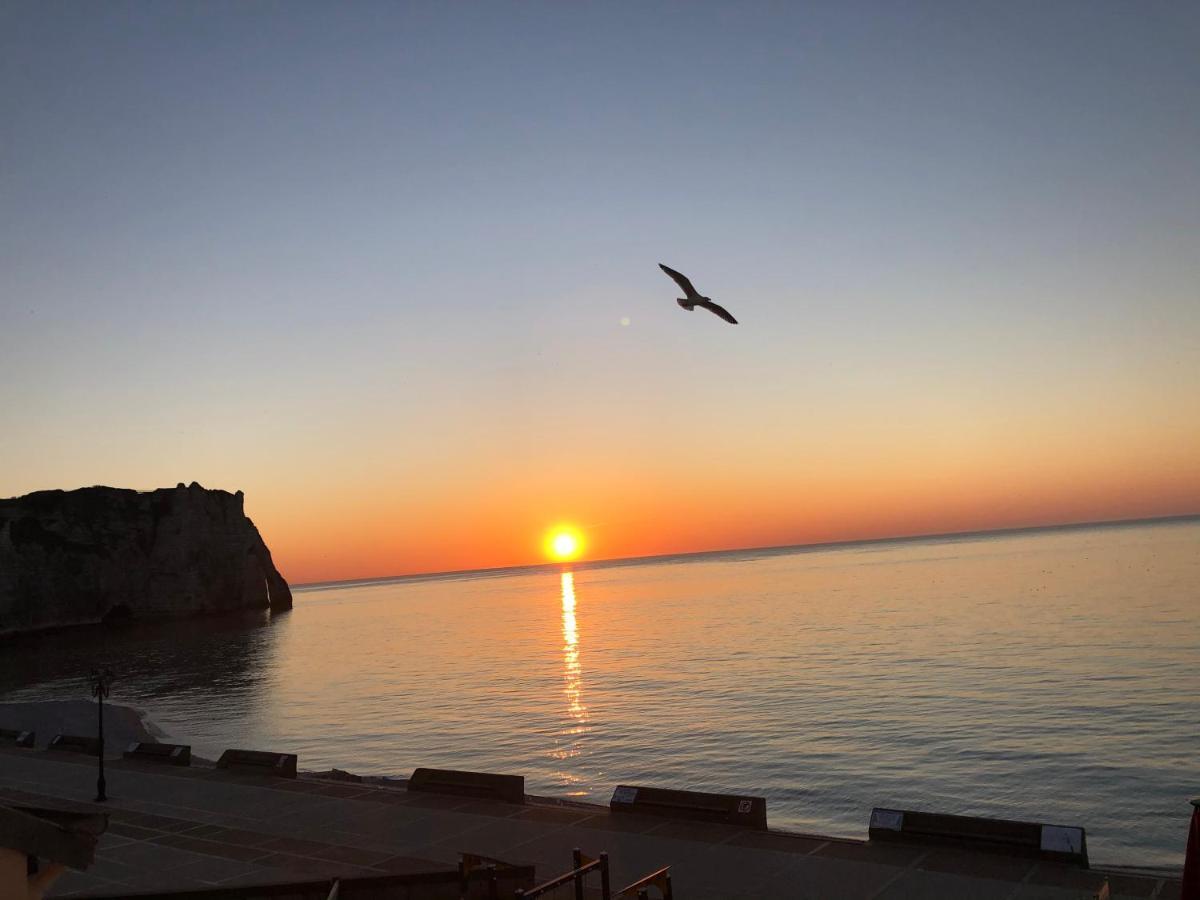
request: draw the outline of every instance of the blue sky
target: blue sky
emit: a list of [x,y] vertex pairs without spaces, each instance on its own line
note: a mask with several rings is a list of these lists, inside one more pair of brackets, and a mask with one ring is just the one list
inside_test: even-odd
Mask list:
[[[1183,492],[1193,489],[1200,346],[1200,8],[1190,3],[454,4],[174,3],[0,4],[0,349],[9,375],[0,386],[0,419],[21,424],[4,439],[0,494],[102,481],[140,487],[197,478],[264,497],[264,516],[283,519],[284,500],[320,481],[344,493],[349,469],[399,480],[455,462],[493,481],[516,468],[556,469],[555,444],[590,471],[607,464],[650,474],[672,446],[719,448],[708,461],[731,472],[756,470],[765,450],[808,467],[814,440],[869,459],[899,422],[921,423],[921,441],[970,415],[984,444],[1017,432],[1033,444],[1060,427],[1084,443],[1057,451],[1064,460],[1097,443],[1129,445],[1121,466],[1169,465]],[[736,330],[678,310],[658,261],[681,269],[743,320]]]

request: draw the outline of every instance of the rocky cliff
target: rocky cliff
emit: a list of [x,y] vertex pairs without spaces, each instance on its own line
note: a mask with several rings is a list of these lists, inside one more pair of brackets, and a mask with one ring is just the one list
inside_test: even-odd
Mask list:
[[0,634],[28,630],[125,618],[155,618],[244,609],[288,610],[292,604],[290,589],[272,562],[271,555],[254,524],[244,514],[242,493],[208,490],[195,483],[148,492],[102,487],[37,492],[0,502]]

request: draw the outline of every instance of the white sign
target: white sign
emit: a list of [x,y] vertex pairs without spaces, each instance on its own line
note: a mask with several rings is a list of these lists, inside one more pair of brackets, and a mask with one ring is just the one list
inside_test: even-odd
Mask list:
[[903,820],[903,812],[889,809],[875,808],[872,812],[870,827],[880,829],[898,831],[902,830]]
[[1081,828],[1043,825],[1041,833],[1041,849],[1047,851],[1074,854],[1082,853],[1083,833]]
[[737,810],[738,814],[747,814],[751,812],[752,806],[752,800],[744,799],[738,801],[738,805]]
[[636,800],[637,792],[637,787],[619,786],[614,791],[612,798],[612,802],[617,803],[632,803]]

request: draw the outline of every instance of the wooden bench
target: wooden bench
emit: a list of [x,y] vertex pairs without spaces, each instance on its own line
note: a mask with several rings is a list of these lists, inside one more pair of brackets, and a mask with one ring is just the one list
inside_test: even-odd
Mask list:
[[124,759],[177,766],[190,766],[190,745],[185,745],[151,742],[135,742],[130,744],[123,754]]
[[217,763],[218,768],[249,774],[255,774],[296,779],[298,758],[296,754],[238,749],[227,749],[222,754]]
[[1088,859],[1085,828],[1018,821],[932,813],[916,811],[874,808],[868,833],[871,840],[955,846],[992,852],[1074,863],[1087,869]]
[[478,798],[516,804],[525,804],[525,776],[426,768],[415,769],[407,785],[406,790]]
[[29,748],[34,746],[36,737],[36,732],[7,729],[0,729],[0,740],[9,741],[13,741],[17,747]]
[[95,737],[61,734],[57,734],[48,745],[49,750],[79,753],[95,756],[99,756],[101,747],[99,738]]
[[767,830],[766,798],[741,795],[721,794],[637,786],[620,785],[615,789],[610,802],[612,812],[630,812],[669,818],[720,823]]

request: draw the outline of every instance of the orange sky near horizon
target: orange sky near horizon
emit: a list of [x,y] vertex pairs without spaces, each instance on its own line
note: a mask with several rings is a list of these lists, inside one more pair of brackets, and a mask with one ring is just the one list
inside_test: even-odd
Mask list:
[[[265,408],[252,393],[235,403],[223,389],[199,405],[123,407],[110,422],[92,385],[50,399],[51,412],[30,421],[13,444],[22,464],[0,473],[0,493],[10,496],[34,490],[102,484],[147,489],[195,480],[207,487],[245,491],[247,513],[255,520],[286,579],[298,583],[542,563],[545,530],[562,521],[576,525],[586,537],[585,559],[595,559],[1200,513],[1200,418],[1192,402],[1200,361],[1183,353],[1146,353],[1135,369],[1119,357],[1097,366],[1094,354],[1077,352],[1068,378],[1061,358],[1027,351],[1010,369],[965,360],[919,338],[926,361],[870,364],[871,346],[847,360],[848,347],[813,340],[799,361],[788,346],[773,360],[771,338],[751,331],[705,334],[698,348],[664,351],[721,360],[723,377],[698,389],[673,377],[640,380],[663,352],[660,341],[679,327],[668,312],[639,345],[617,347],[624,357],[605,380],[593,377],[594,361],[545,360],[537,378],[525,373],[520,391],[504,378],[463,391],[434,377],[422,382],[419,403],[402,386],[354,369],[275,388]],[[83,444],[64,435],[67,426],[88,437]],[[734,342],[751,334],[756,355]],[[589,346],[576,335],[572,350]]]
[[1134,461],[1119,458],[1062,461],[1056,466],[1015,458],[989,470],[952,459],[931,459],[922,469],[880,459],[875,466],[819,470],[741,472],[716,482],[699,467],[672,477],[670,472],[613,473],[609,478],[566,486],[551,478],[498,485],[465,480],[458,491],[414,496],[408,487],[381,485],[354,495],[294,495],[272,504],[268,498],[247,496],[247,509],[261,527],[285,576],[295,583],[543,563],[545,530],[562,521],[576,525],[588,540],[584,559],[607,559],[743,547],[785,545],[1200,513],[1200,472],[1189,452],[1159,453]]

